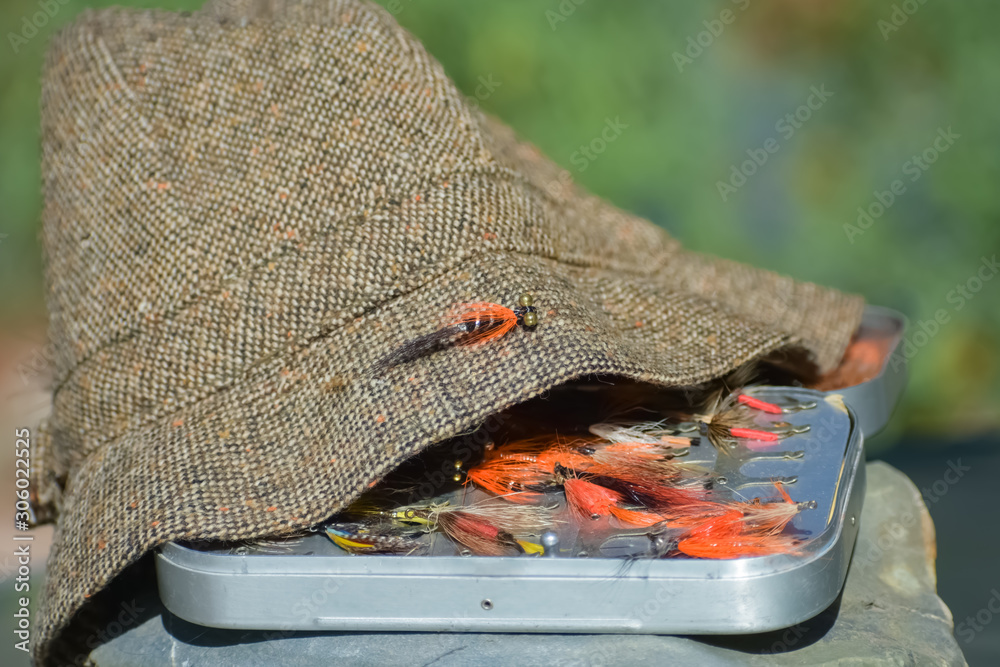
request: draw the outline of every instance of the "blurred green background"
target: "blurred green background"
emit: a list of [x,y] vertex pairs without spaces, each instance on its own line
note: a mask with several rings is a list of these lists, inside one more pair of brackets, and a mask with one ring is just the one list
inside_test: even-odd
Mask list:
[[[1000,88],[1000,41],[994,37],[1000,6],[987,2],[820,0],[727,0],[693,3],[527,0],[486,3],[455,0],[384,0],[400,22],[419,36],[461,87],[486,110],[500,116],[594,192],[665,227],[688,246],[866,295],[869,301],[904,310],[916,325],[945,308],[949,320],[912,355],[912,383],[894,425],[897,431],[980,432],[1000,425],[1000,280],[986,281],[968,300],[951,291],[975,277],[983,258],[1000,251],[1000,127],[995,116]],[[40,210],[38,114],[39,76],[47,35],[86,7],[124,4],[90,0],[49,0],[57,10],[32,37],[26,27],[44,7],[38,0],[7,0],[0,9],[4,38],[0,76],[0,235],[0,327],[15,334],[27,322],[39,323],[42,295],[37,237]],[[720,184],[773,137],[778,146],[741,186],[720,196]],[[878,209],[875,191],[889,191],[897,178],[906,190],[865,229],[858,225],[858,207]],[[590,162],[579,149],[599,136],[609,118],[626,127]],[[163,0],[125,3],[133,6],[197,9],[200,0]],[[932,147],[940,129],[958,136],[939,154]],[[911,159],[928,149],[936,160],[924,170]],[[802,109],[814,87],[832,95]]]
[[[959,619],[985,604],[983,585],[1000,537],[969,525],[996,488],[991,472],[1000,460],[1000,279],[985,261],[1000,253],[1000,41],[996,37],[1000,5],[983,0],[723,0],[692,2],[581,0],[385,0],[381,3],[418,36],[475,104],[505,120],[594,192],[663,226],[687,246],[862,294],[871,302],[897,308],[911,317],[911,383],[889,431],[868,448],[906,470],[919,485],[932,484],[956,457],[975,469],[959,488],[931,508],[939,529],[941,592]],[[40,213],[38,110],[41,64],[48,35],[85,8],[117,4],[194,11],[202,1],[4,0],[0,7],[0,365],[11,382],[0,391],[6,419],[23,426],[45,400],[42,387],[30,398],[16,368],[37,365],[45,334],[38,230]],[[986,655],[1000,646],[996,633],[962,649]],[[598,154],[584,154],[611,121],[617,128]],[[930,335],[916,333],[941,310],[948,320]],[[859,223],[859,207],[874,216]],[[754,172],[742,182],[732,171]]]

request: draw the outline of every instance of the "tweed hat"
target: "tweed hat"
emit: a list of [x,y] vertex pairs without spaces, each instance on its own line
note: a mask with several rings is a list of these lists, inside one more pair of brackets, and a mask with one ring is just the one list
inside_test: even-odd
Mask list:
[[[46,61],[42,105],[44,206],[43,233],[51,340],[56,357],[52,414],[34,436],[32,480],[36,515],[58,521],[38,627],[35,658],[49,663],[84,604],[143,554],[171,539],[244,539],[290,532],[325,520],[400,462],[504,409],[572,379],[597,373],[674,387],[705,382],[753,359],[792,355],[819,372],[835,367],[860,319],[861,299],[756,269],[686,251],[663,231],[584,192],[508,128],[471,108],[434,59],[380,7],[355,0],[242,2],[229,0],[193,14],[115,9],[87,12],[55,38]],[[405,341],[431,331],[454,303],[474,300],[513,305],[521,292],[533,293],[541,324],[486,345],[451,348],[373,375],[368,369]]]

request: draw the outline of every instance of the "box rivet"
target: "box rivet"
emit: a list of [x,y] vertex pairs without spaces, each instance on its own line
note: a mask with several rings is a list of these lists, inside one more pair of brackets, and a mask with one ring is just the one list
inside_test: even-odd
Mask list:
[[492,609],[493,608],[493,604],[491,600],[489,599],[485,599],[481,601],[481,606],[484,610],[488,611]]

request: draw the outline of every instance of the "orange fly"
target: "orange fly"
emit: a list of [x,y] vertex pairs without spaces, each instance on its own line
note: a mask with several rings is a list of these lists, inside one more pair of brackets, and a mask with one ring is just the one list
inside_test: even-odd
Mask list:
[[484,302],[463,303],[455,306],[437,330],[409,341],[405,343],[376,364],[376,370],[382,370],[412,361],[444,348],[455,346],[466,346],[486,343],[503,337],[518,325],[531,331],[538,325],[538,315],[533,305],[533,295],[525,293],[520,296],[516,307],[512,309],[499,304]]
[[467,474],[467,482],[471,482],[490,492],[516,503],[530,503],[540,500],[544,491],[554,486],[557,467],[584,469],[593,464],[593,460],[579,451],[558,443],[552,436],[516,441],[500,447],[489,453],[484,461],[470,469]]
[[797,544],[797,539],[787,535],[776,534],[763,536],[747,535],[697,535],[680,540],[677,545],[677,550],[690,557],[713,559],[731,559],[745,557],[763,556],[793,552]]
[[703,501],[675,507],[668,514],[668,527],[685,528],[693,531],[716,528],[726,523],[738,523],[740,527],[739,532],[762,535],[779,533],[802,510],[816,508],[816,501],[800,502],[793,501],[781,483],[776,482],[775,487],[782,498],[766,500],[756,499],[746,502],[733,502]]
[[692,557],[718,559],[759,556],[791,552],[797,543],[795,539],[781,533],[790,521],[802,510],[816,508],[815,501],[796,503],[779,482],[774,485],[781,496],[781,500],[765,501],[758,499],[749,502],[729,503],[705,503],[682,510],[669,518],[667,526],[673,528],[683,527],[685,531],[677,546],[678,551]]
[[647,527],[661,522],[664,518],[653,513],[630,509],[621,506],[623,498],[620,493],[583,479],[575,478],[567,478],[563,482],[567,503],[577,514],[583,517],[595,519],[604,516],[612,515],[626,524]]

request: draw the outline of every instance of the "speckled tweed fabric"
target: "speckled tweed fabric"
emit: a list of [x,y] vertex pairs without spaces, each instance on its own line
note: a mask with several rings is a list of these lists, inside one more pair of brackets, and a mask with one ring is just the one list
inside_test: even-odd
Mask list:
[[[40,517],[59,517],[35,645],[39,663],[74,654],[56,640],[80,607],[128,565],[162,542],[182,538],[245,538],[290,531],[325,519],[401,460],[557,383],[590,374],[612,374],[667,385],[686,385],[714,378],[750,359],[776,353],[802,355],[822,371],[835,366],[860,319],[862,300],[760,270],[687,252],[664,232],[579,190],[534,148],[517,140],[509,129],[469,108],[437,62],[382,9],[354,0],[257,2],[228,0],[191,15],[125,9],[86,13],[56,37],[46,63],[43,94],[44,241],[51,334],[57,360],[53,413],[35,436],[33,482]],[[374,377],[364,369],[405,340],[429,331],[455,301],[484,300],[510,305],[524,291],[534,293],[542,323],[485,346],[449,349]]]

